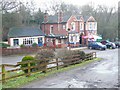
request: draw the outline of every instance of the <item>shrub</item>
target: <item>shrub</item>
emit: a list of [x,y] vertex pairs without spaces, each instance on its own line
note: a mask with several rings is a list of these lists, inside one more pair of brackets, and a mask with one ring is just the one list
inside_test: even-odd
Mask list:
[[5,48],[10,47],[10,45],[5,43],[0,43],[0,47]]
[[[38,65],[41,64],[45,64],[46,62],[46,65],[42,66],[39,68],[38,69],[44,72],[47,72],[44,70],[42,70],[47,68],[47,63],[49,62],[49,58],[53,58],[54,56],[54,51],[49,49],[44,49],[39,51],[38,51],[35,57],[35,59],[36,59],[41,61],[37,63]],[[46,59],[47,59],[47,60],[46,61]]]
[[25,47],[25,45],[21,44],[20,46],[21,48]]
[[38,46],[37,43],[33,43],[32,46],[33,47],[37,47]]
[[[74,64],[75,60],[72,60],[73,59],[78,57],[78,59],[79,57],[81,61],[81,59],[84,60],[85,58],[85,52],[83,51],[78,50],[76,51],[77,50],[73,51],[66,49],[61,49],[63,50],[59,50],[57,53],[56,57],[61,58],[61,59],[65,65],[66,66],[73,64]],[[67,62],[66,60],[70,60],[70,61]],[[78,55],[80,56],[75,56]],[[79,62],[78,61],[78,63],[79,63]]]
[[84,51],[82,51],[78,50],[77,53],[78,54],[80,55],[80,59],[84,60],[85,59],[85,55],[86,55]]
[[[27,61],[35,60],[34,57],[30,56],[25,56],[24,58],[23,56],[22,62]],[[28,67],[28,64],[22,64],[21,67],[22,68]],[[35,63],[30,63],[30,66],[35,66]],[[28,70],[27,69],[22,71],[24,71],[24,73],[28,73]],[[31,72],[34,70],[36,69],[31,69]]]

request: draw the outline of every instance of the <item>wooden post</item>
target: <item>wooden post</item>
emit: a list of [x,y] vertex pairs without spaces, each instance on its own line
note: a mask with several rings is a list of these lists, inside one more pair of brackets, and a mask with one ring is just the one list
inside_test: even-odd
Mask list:
[[30,76],[31,69],[30,68],[30,62],[28,62],[28,75],[26,76]]
[[2,68],[2,83],[5,83],[5,65],[3,63]]
[[56,59],[57,71],[59,69],[58,66],[59,66],[58,63],[58,58],[56,58]]
[[96,57],[96,51],[95,53],[95,59]]
[[94,53],[92,53],[92,59],[94,59]]
[[45,58],[45,64],[44,62],[45,66],[44,65],[45,68],[45,74],[47,71],[47,60]]

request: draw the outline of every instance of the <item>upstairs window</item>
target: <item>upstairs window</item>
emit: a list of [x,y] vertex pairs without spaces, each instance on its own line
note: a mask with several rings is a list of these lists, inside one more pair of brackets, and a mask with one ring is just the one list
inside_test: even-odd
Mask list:
[[83,25],[84,24],[80,23],[80,30],[83,30]]
[[96,22],[94,22],[94,31],[96,28]]
[[63,25],[63,29],[66,29],[66,27],[67,26]]
[[71,25],[73,32],[75,29],[75,22],[72,22]]
[[90,21],[89,28],[91,31],[92,29],[92,23]]
[[51,25],[50,28],[50,34],[53,34],[53,25]]

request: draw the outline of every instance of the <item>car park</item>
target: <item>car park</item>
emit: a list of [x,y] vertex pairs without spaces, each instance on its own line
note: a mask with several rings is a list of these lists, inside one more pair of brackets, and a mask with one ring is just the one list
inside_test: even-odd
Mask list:
[[88,44],[88,48],[91,49],[95,49],[102,50],[106,50],[106,45],[104,45],[99,42],[92,42]]

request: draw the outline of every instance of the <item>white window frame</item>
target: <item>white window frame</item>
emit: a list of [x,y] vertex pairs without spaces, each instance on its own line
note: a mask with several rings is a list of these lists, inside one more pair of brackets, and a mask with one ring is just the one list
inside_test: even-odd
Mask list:
[[[54,28],[53,25],[50,25],[50,34],[54,34],[53,33]],[[53,31],[52,29],[53,27]]]
[[75,31],[75,22],[73,22],[71,23],[72,29],[72,31]]
[[63,25],[63,29],[66,29],[66,25]]
[[23,45],[33,45],[31,44],[35,43],[34,38],[24,38],[23,41]]
[[89,30],[92,30],[92,22],[90,22],[89,25]]
[[96,22],[94,22],[94,30],[96,30]]

